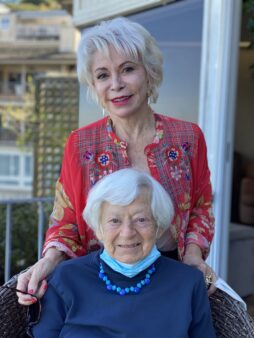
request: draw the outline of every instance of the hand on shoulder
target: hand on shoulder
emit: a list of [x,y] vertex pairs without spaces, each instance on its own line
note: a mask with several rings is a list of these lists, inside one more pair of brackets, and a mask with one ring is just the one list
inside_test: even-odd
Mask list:
[[25,272],[19,275],[17,285],[17,289],[24,292],[28,292],[25,294],[17,291],[18,302],[23,305],[31,305],[37,301],[36,297],[41,298],[47,290],[47,283],[46,279],[59,263],[65,259],[66,259],[66,255],[54,248],[49,248],[46,253],[44,257],[42,258]]
[[194,244],[189,244],[186,249],[185,254],[183,258],[183,263],[187,264],[188,265],[193,266],[197,268],[203,273],[208,289],[208,297],[216,291],[216,288],[213,283],[215,282],[217,278],[215,273],[211,267],[203,260],[202,255],[201,249],[198,246]]

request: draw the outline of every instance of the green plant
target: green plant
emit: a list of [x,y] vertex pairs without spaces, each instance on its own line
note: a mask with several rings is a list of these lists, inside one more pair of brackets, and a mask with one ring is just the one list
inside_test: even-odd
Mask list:
[[[31,204],[18,204],[12,206],[12,222],[13,226],[12,233],[12,241],[11,264],[11,276],[23,270],[34,263],[37,259],[37,222],[38,218],[37,209],[37,203]],[[6,210],[6,205],[0,203],[0,284],[4,283],[5,250],[5,232]],[[44,206],[45,222],[44,229],[46,230],[49,217],[52,207],[52,203],[46,203]]]

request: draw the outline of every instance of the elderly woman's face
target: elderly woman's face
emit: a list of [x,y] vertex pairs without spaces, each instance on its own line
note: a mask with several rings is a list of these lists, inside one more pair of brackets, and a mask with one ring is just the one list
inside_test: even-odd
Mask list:
[[147,256],[155,243],[156,235],[156,228],[150,205],[151,199],[148,189],[143,188],[141,191],[140,195],[130,204],[126,206],[115,205],[105,202],[103,203],[101,213],[101,225],[97,235],[99,239],[103,241],[104,247],[113,258],[123,263],[135,263]]
[[109,49],[109,57],[106,56],[98,51],[94,54],[91,68],[93,85],[95,91],[99,99],[101,105],[110,113],[111,117],[122,117],[124,118],[138,114],[146,113],[148,108],[147,98],[148,90],[148,84],[146,72],[143,65],[134,61],[129,57],[121,55],[111,46]]

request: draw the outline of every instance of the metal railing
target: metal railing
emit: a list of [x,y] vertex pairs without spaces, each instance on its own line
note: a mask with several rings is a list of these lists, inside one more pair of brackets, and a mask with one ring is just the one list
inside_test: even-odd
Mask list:
[[13,206],[20,204],[28,204],[37,203],[38,216],[37,229],[37,251],[38,259],[41,257],[43,241],[44,225],[45,219],[44,208],[44,204],[53,202],[53,198],[49,197],[43,198],[36,198],[20,199],[0,200],[0,205],[6,205],[6,212],[5,235],[5,257],[4,278],[6,283],[11,277],[11,264],[12,242],[12,229],[13,231],[12,214]]

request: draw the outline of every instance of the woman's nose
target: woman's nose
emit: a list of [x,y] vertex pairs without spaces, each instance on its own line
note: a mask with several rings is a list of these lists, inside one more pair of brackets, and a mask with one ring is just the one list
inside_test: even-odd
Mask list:
[[111,84],[111,90],[116,91],[118,91],[124,88],[124,84],[120,75],[116,74],[114,76],[113,74],[111,81],[112,79]]
[[124,222],[121,226],[121,235],[124,236],[128,237],[132,236],[136,234],[136,230],[132,223],[133,222],[128,221]]

